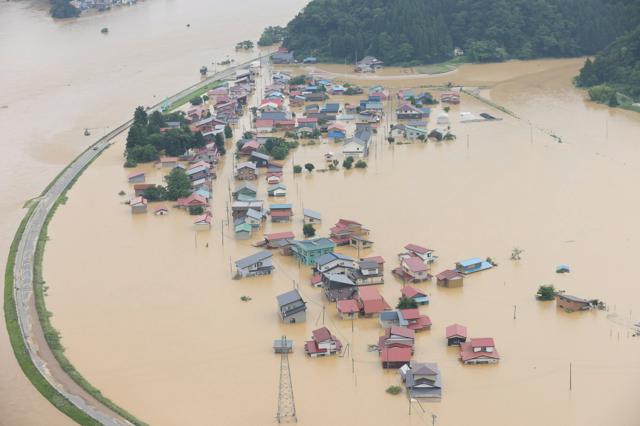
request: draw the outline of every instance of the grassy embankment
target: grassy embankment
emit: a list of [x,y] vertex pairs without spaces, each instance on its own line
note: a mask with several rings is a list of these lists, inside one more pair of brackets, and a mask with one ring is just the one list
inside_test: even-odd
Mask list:
[[464,56],[460,56],[444,62],[433,64],[422,65],[413,67],[417,73],[424,74],[440,74],[452,71],[457,69],[460,65],[471,62]]
[[[21,223],[10,249],[5,276],[5,318],[10,339],[15,355],[25,374],[42,395],[50,401],[54,406],[80,424],[85,425],[99,425],[96,421],[79,409],[53,388],[40,373],[32,362],[23,339],[17,318],[17,314],[13,294],[13,275],[16,252],[26,224],[37,206],[37,202],[31,202],[27,214]],[[42,264],[47,236],[48,226],[59,205],[67,201],[66,194],[81,175],[82,170],[71,182],[55,203],[47,216],[37,242],[33,269],[34,275],[34,295],[38,317],[48,345],[63,370],[80,386],[97,400],[135,425],[147,425],[108,399],[79,373],[64,354],[64,348],[61,343],[61,335],[53,326],[50,321],[51,313],[46,309],[45,298],[46,290],[42,272]],[[46,188],[43,195],[51,185],[69,166],[67,166]],[[90,161],[85,167],[90,166]]]

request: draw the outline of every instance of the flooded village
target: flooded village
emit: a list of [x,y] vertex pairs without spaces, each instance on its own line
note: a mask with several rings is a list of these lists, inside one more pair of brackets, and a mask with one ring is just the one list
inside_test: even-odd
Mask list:
[[[639,415],[633,405],[640,349],[633,333],[634,314],[624,267],[633,254],[625,249],[636,237],[631,210],[616,211],[616,226],[626,232],[613,247],[609,229],[601,224],[614,197],[605,187],[630,185],[638,169],[630,167],[637,116],[620,113],[618,134],[604,132],[606,112],[587,104],[569,113],[567,100],[580,96],[567,77],[580,63],[575,60],[464,66],[454,73],[429,78],[337,70],[351,78],[334,77],[335,71],[316,64],[272,64],[266,59],[236,73],[235,79],[210,91],[202,104],[182,106],[185,123],[205,137],[205,145],[181,155],[122,169],[124,138],[87,170],[52,223],[45,268],[54,323],[62,332],[69,357],[105,393],[151,424],[188,423],[267,424],[276,422],[282,352],[287,352],[298,423],[307,424],[365,422],[372,424],[469,424],[482,415],[497,423],[605,424],[615,411],[618,424],[633,424]],[[165,177],[175,168],[190,179],[190,192],[175,201],[147,201],[144,191],[167,184]],[[591,132],[566,125],[577,114],[593,116]],[[556,301],[535,300],[540,286],[548,284],[559,290]],[[78,269],[65,267],[65,254],[79,245]],[[547,102],[549,111],[530,114],[531,102]],[[91,360],[94,352],[109,354],[98,366]],[[287,52],[277,52],[271,61],[287,63]],[[596,167],[607,170],[607,179],[590,172]],[[101,271],[88,282],[83,271]],[[620,388],[618,394],[600,392],[602,388]],[[83,327],[73,325],[81,316]]]
[[[125,132],[86,169],[66,195],[49,225],[42,269],[47,306],[71,364],[102,394],[148,425],[330,424],[467,425],[471,424],[638,425],[640,412],[636,402],[640,387],[640,292],[631,280],[640,230],[636,223],[640,198],[634,186],[640,177],[640,114],[589,102],[584,91],[571,85],[585,58],[456,65],[448,69],[390,66],[371,56],[346,64],[326,64],[311,56],[295,62],[293,52],[267,49],[232,49],[240,39],[255,39],[257,30],[294,15],[307,1],[290,0],[273,3],[167,2],[156,0],[102,14],[85,14],[76,24],[60,22],[56,37],[31,23],[40,38],[65,43],[70,52],[42,47],[39,55],[50,67],[47,81],[41,81],[41,63],[12,62],[0,72],[5,97],[0,103],[0,123],[11,143],[2,157],[6,197],[0,202],[5,215],[21,216],[23,201],[37,193],[87,143],[86,128],[94,139],[137,113],[146,133],[134,156]],[[0,425],[71,424],[25,380],[9,344],[0,348]],[[203,63],[213,72],[249,60],[230,77],[178,105],[163,104],[163,115],[144,110],[195,80]],[[0,29],[25,17],[9,3],[0,7]],[[0,54],[30,47],[22,38],[0,38]],[[79,7],[134,2],[74,1]],[[80,51],[87,65],[67,67]],[[14,231],[6,220],[4,237],[9,241]],[[55,110],[34,120],[31,112]],[[177,134],[181,144],[165,144]]]

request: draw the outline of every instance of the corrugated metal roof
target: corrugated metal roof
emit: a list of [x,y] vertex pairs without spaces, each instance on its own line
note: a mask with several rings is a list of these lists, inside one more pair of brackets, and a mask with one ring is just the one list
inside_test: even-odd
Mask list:
[[262,251],[252,255],[239,260],[235,262],[236,268],[242,269],[261,261],[265,260],[272,257],[272,253],[266,251]]

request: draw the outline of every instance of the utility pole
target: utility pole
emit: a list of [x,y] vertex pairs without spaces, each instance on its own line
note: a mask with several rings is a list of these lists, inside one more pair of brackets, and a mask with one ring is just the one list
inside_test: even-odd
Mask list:
[[432,413],[432,426],[435,426],[436,425],[437,415],[434,413]]
[[569,389],[571,392],[572,388],[572,363],[570,363],[569,366]]
[[297,423],[297,419],[295,406],[293,389],[292,384],[288,358],[288,351],[286,345],[286,336],[282,336],[282,343],[283,351],[281,355],[280,372],[277,416],[276,416],[278,423],[293,421]]
[[323,305],[322,314],[322,323],[324,326],[325,322],[325,305]]
[[513,318],[515,321],[516,317],[516,311],[517,307],[518,306],[514,305]]

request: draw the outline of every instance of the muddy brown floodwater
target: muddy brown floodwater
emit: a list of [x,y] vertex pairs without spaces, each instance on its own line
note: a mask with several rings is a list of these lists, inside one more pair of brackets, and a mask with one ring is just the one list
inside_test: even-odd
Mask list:
[[[268,224],[249,241],[235,241],[226,222],[229,185],[233,186],[231,156],[220,163],[212,203],[214,219],[211,231],[194,233],[191,217],[173,208],[168,216],[132,215],[117,192],[130,190],[122,164],[123,140],[105,152],[83,175],[51,223],[44,268],[54,325],[61,330],[68,357],[89,381],[140,418],[157,425],[222,425],[273,424],[276,411],[280,359],[271,352],[271,340],[285,334],[295,341],[296,350],[290,359],[299,423],[307,425],[333,424],[410,425],[431,424],[433,412],[439,425],[639,425],[640,339],[630,337],[631,323],[640,319],[640,291],[633,277],[640,235],[636,214],[640,205],[640,115],[590,104],[570,83],[582,59],[467,65],[446,76],[383,82],[395,88],[448,83],[490,86],[484,93],[522,118],[518,120],[466,95],[451,113],[455,142],[388,145],[379,131],[365,170],[292,175],[290,155],[284,178],[296,213],[292,224]],[[430,282],[417,286],[431,295],[431,304],[420,309],[433,319],[433,329],[417,336],[414,360],[440,363],[444,390],[440,403],[423,403],[424,414],[415,403],[410,417],[406,397],[385,394],[387,386],[400,383],[397,372],[382,370],[377,354],[366,351],[382,332],[376,319],[357,319],[354,326],[338,318],[335,307],[308,284],[310,270],[276,253],[273,276],[232,281],[230,262],[256,251],[250,244],[267,231],[291,230],[302,237],[302,206],[320,211],[324,220],[317,232],[323,236],[340,217],[355,219],[370,227],[375,246],[362,255],[382,255],[386,260],[385,284],[378,287],[389,303],[396,302],[402,285],[390,273],[401,247],[410,241],[437,249],[435,272],[451,267],[457,259],[491,256],[500,266],[467,278],[462,289],[443,289]],[[457,350],[446,346],[444,328],[455,321],[467,325],[471,336],[493,336],[502,358],[498,366],[462,366],[457,359]],[[537,302],[533,296],[539,285],[548,283],[577,296],[604,299],[610,310],[568,314],[556,309],[554,302]],[[326,308],[325,323],[350,349],[349,356],[320,359],[306,358],[301,347],[313,329],[322,324],[322,307]],[[278,320],[274,296],[291,288],[295,280],[309,303],[307,323],[283,326]],[[326,151],[341,152],[337,145],[326,143],[296,149],[295,164],[321,163]],[[504,120],[500,122],[460,124],[459,111],[490,112]],[[554,273],[557,263],[571,264],[572,273],[560,276]],[[508,260],[515,245],[525,250],[521,262]],[[146,166],[153,182],[161,182],[161,172]],[[266,197],[266,181],[259,179],[259,196]],[[569,391],[569,364],[573,370],[573,389]],[[338,250],[356,257],[355,249]],[[250,302],[239,301],[244,294],[253,298]],[[549,133],[560,135],[560,144]]]
[[[25,201],[38,195],[62,168],[91,143],[111,129],[130,118],[133,108],[138,104],[152,105],[198,81],[200,67],[225,59],[227,55],[241,62],[255,56],[258,52],[234,53],[235,43],[245,39],[256,40],[265,26],[285,23],[306,4],[308,0],[246,0],[235,2],[220,0],[155,0],[139,2],[136,6],[66,21],[53,21],[47,14],[48,5],[25,0],[0,3],[0,187],[0,259],[6,259],[10,243],[25,212],[22,207]],[[13,355],[5,328],[1,326],[0,334],[0,426],[41,425],[65,425],[73,423],[41,397],[24,376]],[[86,127],[93,129],[91,138],[82,135]],[[108,35],[101,34],[100,29],[106,26],[111,30]]]

